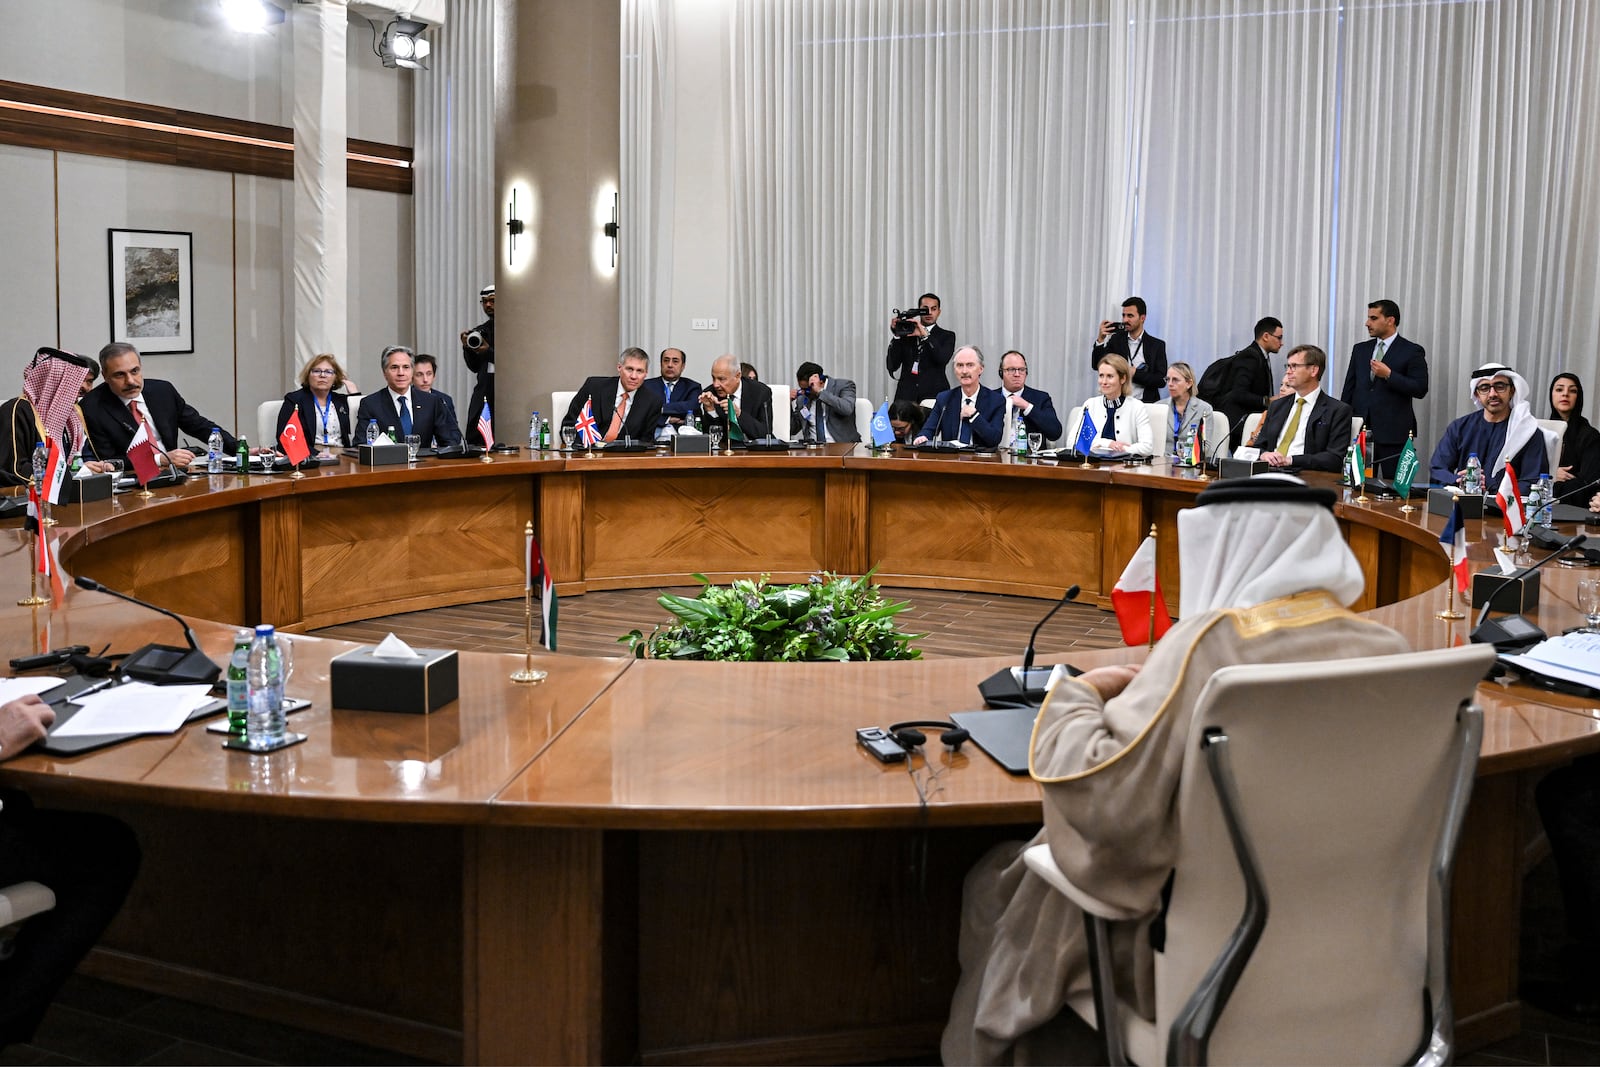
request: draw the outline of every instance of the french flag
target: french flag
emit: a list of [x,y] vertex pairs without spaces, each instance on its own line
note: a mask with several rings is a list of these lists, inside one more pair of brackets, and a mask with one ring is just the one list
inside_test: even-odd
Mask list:
[[1468,592],[1469,580],[1465,525],[1462,515],[1459,499],[1453,505],[1449,521],[1440,536],[1440,541],[1450,559],[1451,567],[1455,574],[1457,585],[1460,593],[1464,595]]

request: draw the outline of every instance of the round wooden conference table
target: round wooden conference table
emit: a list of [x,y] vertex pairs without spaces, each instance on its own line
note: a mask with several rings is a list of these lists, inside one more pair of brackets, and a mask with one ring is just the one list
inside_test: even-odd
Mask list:
[[[49,803],[114,811],[138,828],[147,859],[130,901],[87,967],[107,977],[428,1057],[469,1062],[831,1062],[917,1055],[935,1047],[955,976],[956,919],[963,873],[994,840],[1029,836],[1040,817],[1037,788],[976,752],[940,754],[919,774],[877,764],[853,745],[854,728],[978,707],[976,682],[1016,659],[1017,649],[989,658],[865,664],[695,664],[538,654],[549,681],[523,688],[507,680],[521,656],[462,653],[460,699],[427,717],[330,708],[327,661],[353,645],[300,636],[291,691],[314,702],[293,720],[308,742],[265,757],[227,751],[198,725],[71,758],[32,753],[0,765],[0,779]],[[201,476],[153,495],[56,508],[65,569],[184,613],[214,660],[226,662],[235,625],[267,620],[295,631],[410,609],[521,596],[523,525],[532,520],[560,591],[693,584],[692,574],[800,579],[821,569],[858,574],[876,565],[881,583],[1055,597],[1076,582],[1099,604],[1151,524],[1159,530],[1161,581],[1176,604],[1175,515],[1205,483],[1167,465],[1082,469],[1049,461],[890,455],[835,445],[792,455],[540,457],[363,469],[345,461],[302,478]],[[1462,1045],[1476,1046],[1517,1030],[1516,934],[1527,784],[1546,768],[1600,747],[1600,710],[1582,699],[1497,683],[1480,686],[1485,746],[1454,885],[1455,993]],[[1435,518],[1345,496],[1337,516],[1369,579],[1359,606],[1426,649],[1466,641],[1469,623],[1438,621],[1447,570]],[[27,590],[28,545],[20,530],[3,534],[4,633],[10,655],[76,643],[120,651],[180,637],[171,621],[105,595],[70,589],[61,607],[11,607]],[[1538,621],[1549,633],[1577,623],[1572,576],[1547,569]],[[1141,649],[1071,654],[1080,666],[1140,658]],[[1467,533],[1478,552],[1494,527],[1472,520]]]

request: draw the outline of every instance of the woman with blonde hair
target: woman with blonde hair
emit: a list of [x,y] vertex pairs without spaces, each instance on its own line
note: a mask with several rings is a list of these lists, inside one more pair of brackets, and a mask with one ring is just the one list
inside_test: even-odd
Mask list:
[[1114,354],[1103,357],[1097,370],[1099,395],[1088,400],[1083,407],[1083,417],[1092,424],[1095,441],[1092,450],[1103,455],[1152,456],[1154,449],[1154,438],[1147,405],[1132,394],[1132,370],[1127,360],[1119,355]]
[[342,391],[348,380],[343,368],[332,354],[324,353],[316,356],[303,368],[299,377],[300,388],[285,395],[277,420],[276,434],[279,440],[293,412],[299,410],[300,422],[308,445],[325,455],[337,448],[351,447],[353,443],[352,418],[348,394]]

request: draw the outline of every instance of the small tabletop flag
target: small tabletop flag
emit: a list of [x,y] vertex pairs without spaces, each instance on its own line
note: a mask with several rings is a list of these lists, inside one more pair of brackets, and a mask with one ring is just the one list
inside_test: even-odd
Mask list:
[[291,463],[297,466],[309,458],[310,452],[305,439],[297,408],[291,414],[279,438],[279,443],[285,455]]

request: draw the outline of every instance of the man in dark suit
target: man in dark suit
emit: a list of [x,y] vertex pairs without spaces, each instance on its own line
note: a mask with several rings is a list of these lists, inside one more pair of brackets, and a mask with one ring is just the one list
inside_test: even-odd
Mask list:
[[1231,428],[1229,449],[1238,449],[1241,440],[1247,414],[1264,411],[1274,398],[1269,356],[1281,350],[1283,339],[1283,325],[1279,319],[1267,315],[1254,324],[1254,342],[1230,356],[1224,387],[1214,407],[1225,415]]
[[1285,384],[1292,392],[1275,400],[1268,408],[1257,437],[1262,460],[1273,466],[1304,470],[1340,471],[1351,442],[1352,413],[1349,406],[1322,391],[1322,377],[1326,369],[1326,354],[1317,346],[1301,345],[1291,350],[1285,366]]
[[1006,408],[1001,444],[1005,447],[1016,447],[1013,438],[1016,414],[1021,412],[1025,433],[1039,433],[1045,442],[1057,440],[1062,434],[1062,426],[1050,396],[1047,392],[1025,385],[1028,369],[1025,356],[1017,350],[1010,350],[1003,355],[1000,363],[1001,392]]
[[681,349],[665,348],[659,355],[660,374],[645,381],[645,390],[659,392],[663,401],[656,435],[661,437],[665,428],[670,427],[673,433],[692,418],[697,398],[702,391],[701,384],[682,375],[687,358]]
[[363,396],[358,408],[355,430],[358,442],[365,442],[366,429],[371,421],[376,421],[380,430],[397,443],[404,443],[410,433],[420,437],[420,447],[439,448],[460,448],[463,442],[458,428],[454,427],[452,418],[447,425],[440,402],[434,395],[414,387],[414,356],[410,349],[403,346],[389,346],[382,354],[381,363],[387,387]]
[[911,331],[903,336],[897,333],[889,345],[886,356],[886,366],[891,377],[898,377],[894,399],[918,401],[934,398],[950,386],[945,369],[954,355],[956,339],[954,333],[936,325],[942,309],[939,297],[932,293],[925,293],[918,299],[919,313],[903,318],[891,317],[891,329],[911,327]]
[[575,426],[586,401],[590,403],[597,430],[605,441],[631,440],[652,441],[661,419],[662,393],[644,387],[649,365],[648,354],[640,348],[630,347],[622,352],[617,364],[618,374],[614,376],[596,376],[588,378],[576,393],[562,422],[563,426]]
[[949,442],[958,442],[990,449],[999,447],[1004,429],[1006,405],[999,391],[980,385],[984,362],[982,352],[974,346],[964,346],[955,353],[953,362],[959,385],[940,394],[914,443],[923,444],[936,437]]
[[730,399],[735,420],[744,439],[749,440],[765,438],[772,434],[773,419],[772,396],[770,388],[760,381],[744,377],[738,360],[731,355],[723,355],[712,363],[711,386],[699,395],[699,403],[708,427],[721,424],[725,429]]
[[[483,441],[476,428],[479,415],[484,404],[488,403],[491,409],[491,420],[496,409],[494,405],[495,342],[494,323],[496,285],[490,283],[480,290],[480,305],[486,317],[485,321],[473,329],[461,331],[460,338],[464,362],[476,376],[476,384],[469,399],[468,416],[470,420],[469,431],[471,443],[482,446]],[[450,411],[454,419],[453,399]]]
[[1354,414],[1363,418],[1376,462],[1376,474],[1391,478],[1407,437],[1417,432],[1413,401],[1427,396],[1429,376],[1424,347],[1397,334],[1401,311],[1393,300],[1382,299],[1369,303],[1366,324],[1370,339],[1353,347],[1340,399],[1350,405]]
[[[449,436],[464,439],[452,397],[448,394],[433,388],[437,370],[437,361],[434,356],[424,353],[415,356],[413,380],[417,390],[429,394],[440,403],[437,420],[440,436]],[[482,445],[482,435],[476,433],[476,421],[471,428],[475,433],[470,442],[475,445]],[[491,400],[491,420],[493,411]]]
[[[203,442],[208,440],[212,429],[222,424],[203,415],[187,403],[170,382],[143,378],[140,355],[133,345],[117,341],[103,347],[98,356],[104,381],[84,398],[82,406],[89,433],[101,458],[124,457],[141,423],[147,423],[159,466],[166,467],[169,461],[181,470],[195,458],[195,452],[180,446],[180,430]],[[223,428],[224,450],[232,454],[237,448],[237,440]]]
[[821,419],[822,432],[821,443],[838,442],[860,442],[860,434],[855,417],[857,390],[855,382],[835,376],[826,376],[819,364],[808,360],[799,366],[796,373],[797,387],[789,390],[792,409],[791,434],[800,434],[800,439],[808,442],[817,441],[816,432],[817,419]]
[[1122,303],[1122,320],[1119,324],[1106,319],[1100,323],[1098,336],[1091,351],[1091,368],[1097,371],[1102,358],[1109,354],[1123,355],[1133,368],[1133,385],[1143,390],[1141,398],[1146,403],[1160,402],[1160,389],[1164,386],[1168,363],[1165,341],[1145,332],[1146,302],[1138,296],[1131,296]]

